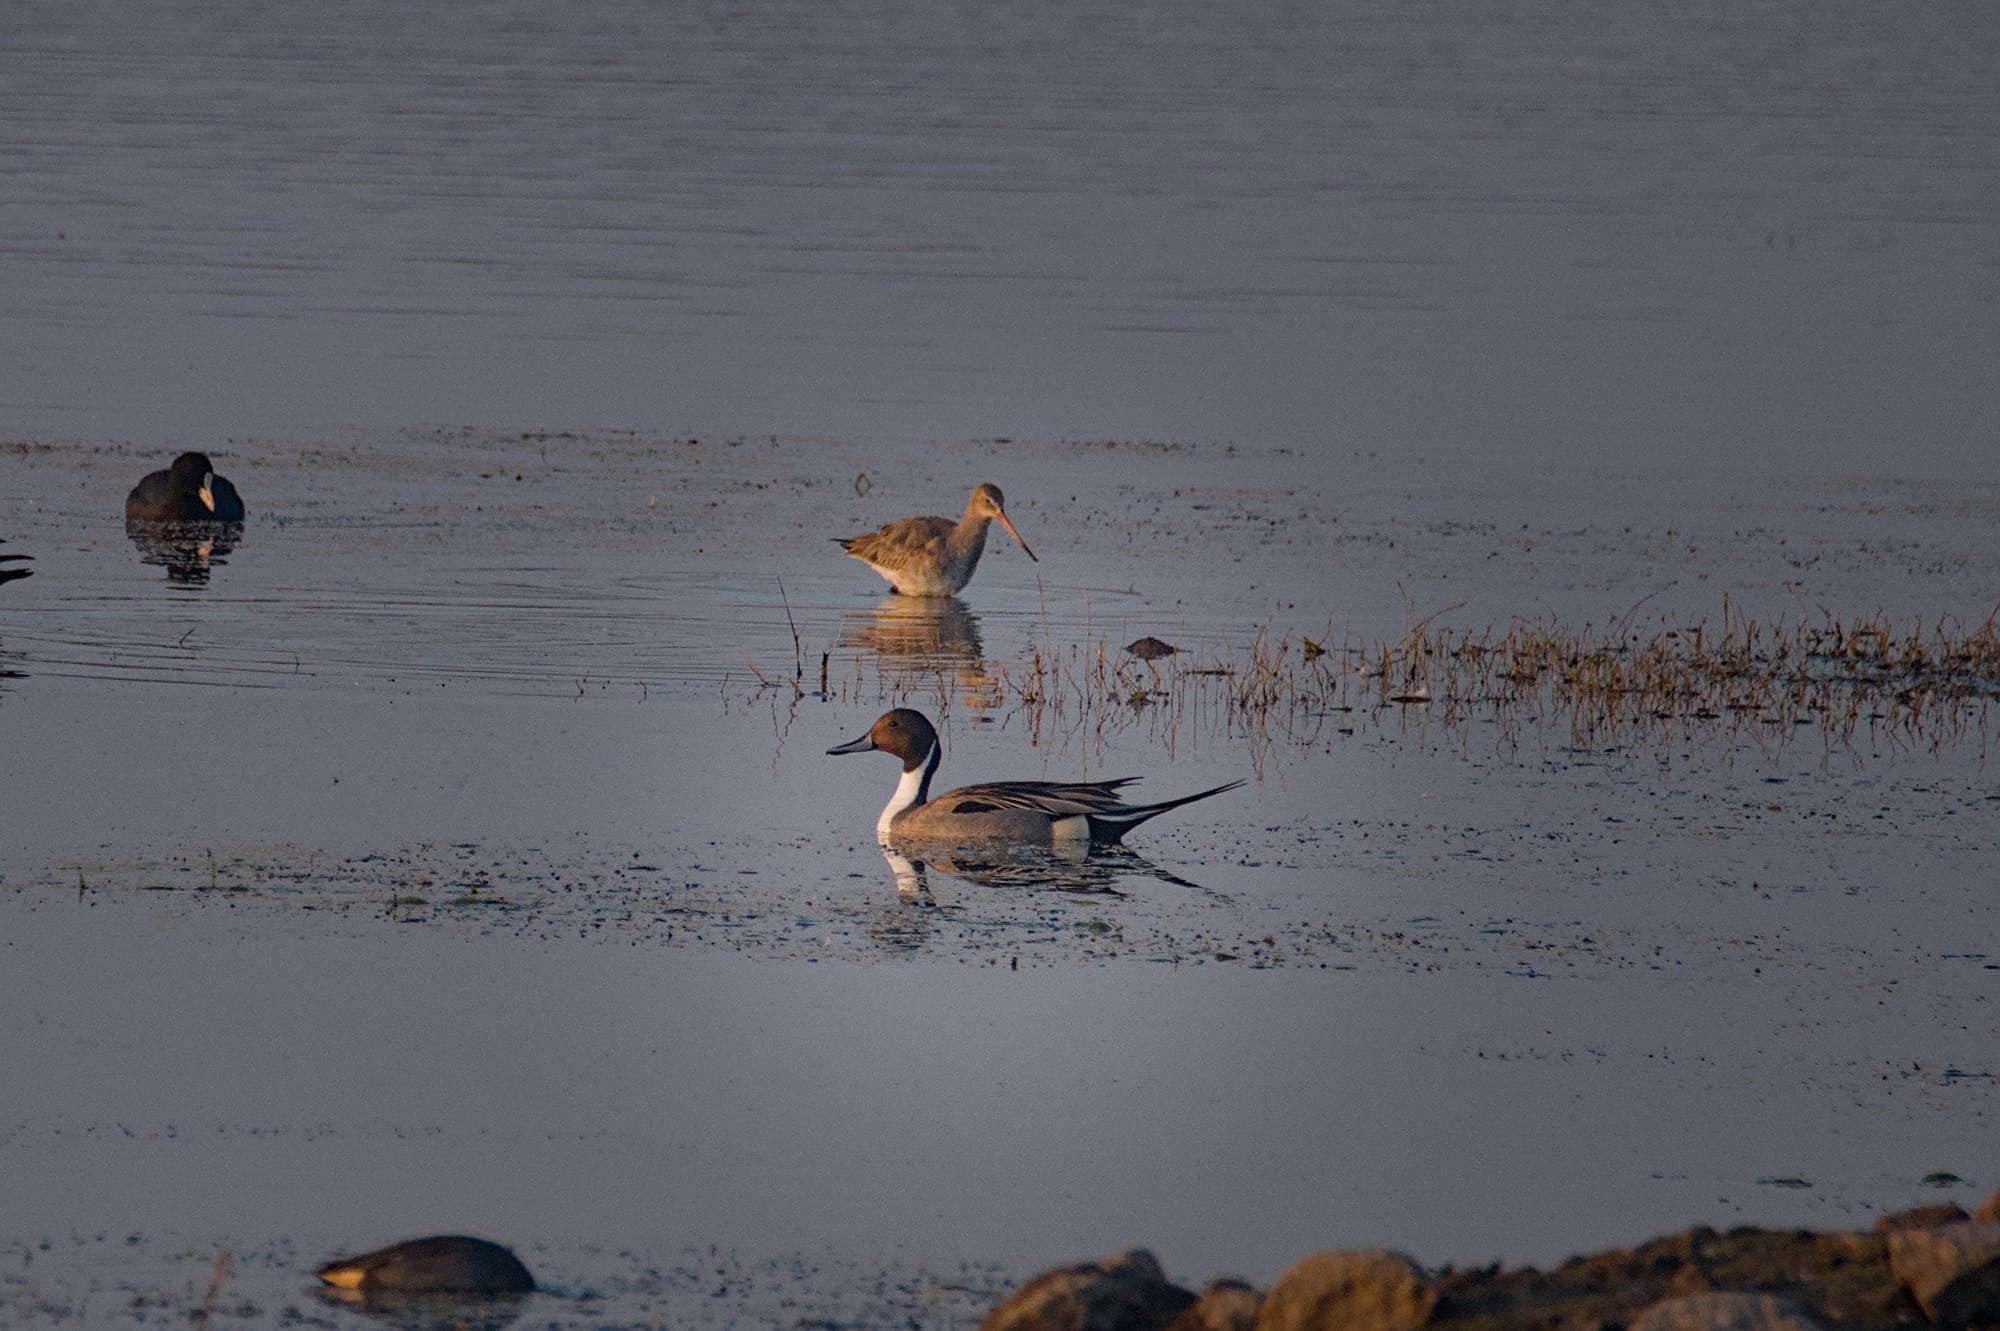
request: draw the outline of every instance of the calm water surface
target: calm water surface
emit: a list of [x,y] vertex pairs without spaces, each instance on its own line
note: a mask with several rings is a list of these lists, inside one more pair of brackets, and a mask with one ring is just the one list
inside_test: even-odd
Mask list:
[[1505,459],[1633,460],[1993,477],[2000,203],[1990,91],[2000,20],[1982,4],[1652,7],[1519,5],[1471,16],[1380,2],[1281,7],[1252,18],[1168,0],[1091,14],[1051,5],[695,5],[538,12],[505,5],[397,6],[16,5],[0,62],[1,421],[54,435],[184,441],[299,427],[459,422],[917,437],[1155,437]]

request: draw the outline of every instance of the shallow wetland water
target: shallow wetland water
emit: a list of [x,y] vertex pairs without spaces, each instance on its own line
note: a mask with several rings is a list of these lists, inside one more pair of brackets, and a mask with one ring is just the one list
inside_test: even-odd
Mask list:
[[[0,1287],[13,1307],[194,1307],[222,1247],[235,1259],[218,1309],[344,1319],[300,1292],[312,1264],[361,1241],[468,1228],[519,1244],[555,1320],[971,1319],[995,1290],[1051,1262],[1142,1241],[1174,1270],[1264,1279],[1315,1246],[1389,1243],[1431,1261],[1539,1261],[1695,1221],[1864,1225],[1938,1169],[1977,1176],[1994,1104],[1996,822],[1983,697],[1909,724],[1892,705],[1854,729],[1730,713],[1581,740],[1561,716],[1390,702],[1353,657],[1344,703],[1257,721],[1204,695],[1178,706],[1021,694],[1031,663],[1161,635],[1199,664],[1235,658],[1260,634],[1362,645],[1398,638],[1414,621],[1687,624],[1733,614],[1979,617],[1994,577],[1995,488],[1840,479],[1757,488],[1747,499],[1663,474],[1426,470],[1356,455],[1322,478],[1279,449],[1019,441],[905,449],[843,441],[425,432],[344,439],[235,441],[224,466],[254,504],[242,542],[201,581],[173,581],[128,541],[101,498],[152,462],[123,447],[18,441],[0,453],[5,529],[41,557],[0,613],[0,737],[10,802],[0,853],[8,1178],[15,1224]],[[1161,796],[1246,776],[1249,785],[1141,828],[1127,858],[893,871],[871,836],[895,766],[880,755],[824,756],[896,701],[945,717],[945,781],[1138,774]],[[917,616],[826,539],[943,502],[972,475],[999,482],[1039,564],[999,537],[960,603]]]
[[[1703,1222],[1866,1226],[1880,1211],[1992,1190],[2000,824],[1988,667],[1910,673],[1816,647],[1756,697],[1566,698],[1561,663],[1503,686],[1482,656],[1394,657],[1395,646],[1525,630],[1574,643],[1590,670],[1764,625],[1990,639],[2000,589],[1994,69],[2000,9],[1860,3],[1437,7],[991,4],[263,5],[16,0],[0,63],[0,537],[34,575],[0,587],[0,1325],[376,1325],[312,1292],[320,1261],[422,1233],[470,1231],[514,1244],[542,1282],[522,1326],[960,1326],[1037,1269],[1145,1243],[1184,1284],[1231,1272],[1259,1282],[1323,1246],[1397,1246],[1425,1263],[1542,1262]],[[945,782],[1142,775],[1149,798],[1246,781],[1144,826],[1115,859],[895,865],[872,840],[894,764],[825,754],[897,702],[941,720]],[[957,511],[976,482],[996,482],[1039,564],[1000,533],[957,602],[913,608],[829,542],[911,514]],[[125,490],[183,448],[205,449],[250,505],[237,541],[134,544],[118,521]],[[1146,634],[1184,649],[1149,665],[1121,653]]]

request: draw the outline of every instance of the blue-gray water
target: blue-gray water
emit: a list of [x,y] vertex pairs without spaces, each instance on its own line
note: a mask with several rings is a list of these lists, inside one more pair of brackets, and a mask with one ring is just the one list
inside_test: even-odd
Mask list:
[[0,61],[0,423],[17,430],[176,443],[304,427],[448,422],[893,437],[1140,437],[1395,450],[1433,456],[1996,476],[2000,128],[1991,100],[2000,18],[1981,4],[1594,5],[1278,5],[1247,15],[1185,0],[1080,9],[1051,4],[338,5],[14,4]]
[[[1029,659],[1158,633],[1205,653],[1280,634],[1377,642],[1432,614],[1456,626],[1659,624],[1737,614],[1977,625],[1998,586],[1995,15],[1980,6],[1308,6],[1241,15],[1203,7],[14,6],[0,43],[0,533],[37,574],[0,589],[0,1162],[0,1314],[194,1306],[219,1245],[240,1256],[229,1292],[269,1311],[295,1299],[318,1258],[425,1229],[477,1228],[521,1243],[537,1271],[632,1322],[882,1321],[881,1272],[919,1270],[904,1317],[975,1318],[990,1285],[1126,1243],[1152,1243],[1181,1280],[1275,1271],[1321,1244],[1399,1244],[1426,1261],[1543,1260],[1697,1221],[1864,1226],[1945,1169],[1987,1188],[1995,816],[1979,705],[1839,740],[1752,717],[1582,742],[1558,719],[1358,705],[1265,738],[1216,715],[1115,725],[1021,705]],[[822,754],[895,699],[949,712],[946,780],[1146,774],[1149,791],[1251,781],[1143,829],[1111,895],[1024,890],[934,870],[929,902],[905,893],[869,837],[892,767]],[[956,611],[916,623],[827,538],[958,505],[977,480],[1000,482],[1040,564],[1000,537]],[[176,583],[119,526],[124,489],[183,445],[207,447],[252,508],[242,542]],[[758,1276],[716,1301],[714,1264]]]

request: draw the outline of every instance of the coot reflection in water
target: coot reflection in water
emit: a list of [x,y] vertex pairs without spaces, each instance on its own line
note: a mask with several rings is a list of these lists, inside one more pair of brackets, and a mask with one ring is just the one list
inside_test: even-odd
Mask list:
[[169,583],[198,586],[209,582],[212,567],[223,564],[243,537],[243,522],[197,521],[160,521],[127,517],[125,533],[139,551],[142,563],[165,567]]
[[464,1295],[443,1293],[340,1289],[322,1286],[315,1291],[322,1304],[357,1314],[400,1331],[503,1331],[519,1318],[527,1301],[523,1294]]

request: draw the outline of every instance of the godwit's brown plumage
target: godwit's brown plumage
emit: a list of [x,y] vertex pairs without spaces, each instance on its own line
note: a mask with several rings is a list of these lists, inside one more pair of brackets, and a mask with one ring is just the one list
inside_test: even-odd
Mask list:
[[1036,558],[1004,512],[1001,490],[988,482],[974,488],[963,516],[955,522],[940,516],[914,517],[891,523],[871,533],[851,538],[835,538],[847,554],[864,562],[904,595],[941,597],[955,594],[968,583],[982,555],[989,523],[996,519],[1032,559]]

